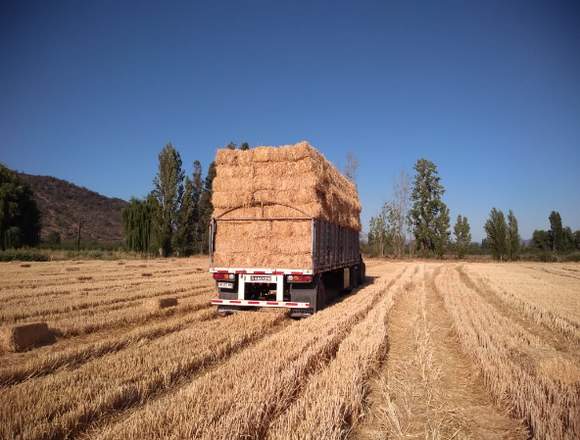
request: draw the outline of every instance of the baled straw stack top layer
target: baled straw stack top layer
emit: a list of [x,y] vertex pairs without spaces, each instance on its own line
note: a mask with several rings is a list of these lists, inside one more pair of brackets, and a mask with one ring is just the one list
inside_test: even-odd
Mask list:
[[286,205],[299,210],[311,217],[322,219],[359,231],[361,206],[355,185],[345,177],[317,150],[307,142],[301,142],[296,144],[277,147],[258,147],[248,150],[219,149],[216,158],[216,177],[213,183],[213,196],[214,216],[219,217],[234,208],[250,208],[277,204]]

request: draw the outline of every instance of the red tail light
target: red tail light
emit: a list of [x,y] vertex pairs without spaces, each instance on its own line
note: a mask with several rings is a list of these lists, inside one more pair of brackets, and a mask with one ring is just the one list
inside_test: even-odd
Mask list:
[[213,278],[216,280],[233,280],[235,279],[235,275],[233,273],[219,272],[215,272],[217,273],[213,273]]
[[289,275],[287,278],[288,282],[293,283],[308,283],[312,282],[313,277],[310,275],[301,275],[296,274],[292,275]]

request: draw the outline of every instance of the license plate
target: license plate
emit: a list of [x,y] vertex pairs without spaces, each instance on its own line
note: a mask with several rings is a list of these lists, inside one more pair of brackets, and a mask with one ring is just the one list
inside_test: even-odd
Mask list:
[[234,287],[234,283],[226,282],[217,282],[218,288],[223,288],[232,289]]
[[271,282],[271,276],[263,275],[251,275],[250,277],[250,281],[255,282]]

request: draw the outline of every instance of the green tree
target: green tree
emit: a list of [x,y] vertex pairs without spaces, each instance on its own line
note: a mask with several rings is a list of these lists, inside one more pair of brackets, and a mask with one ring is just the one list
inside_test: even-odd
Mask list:
[[153,252],[158,244],[156,239],[158,212],[159,206],[156,198],[152,195],[143,200],[132,198],[127,207],[123,209],[122,216],[124,235],[126,245],[129,250],[145,254]]
[[458,258],[463,258],[471,243],[471,239],[470,226],[467,217],[461,216],[463,215],[458,215],[454,228],[454,232],[456,245],[456,250]]
[[244,150],[243,151],[251,149],[250,148],[250,146],[247,142],[243,142],[240,147],[240,150]]
[[193,240],[194,242],[193,251],[199,254],[203,253],[203,231],[201,224],[201,219],[202,215],[201,210],[201,198],[204,186],[202,175],[202,167],[200,162],[197,159],[193,164],[193,170],[192,185],[193,189],[192,196],[194,211],[193,219],[194,225],[194,231]]
[[435,253],[439,258],[443,257],[449,243],[450,231],[450,221],[449,210],[445,204],[442,204],[439,215],[435,219],[434,237]]
[[196,217],[196,208],[194,198],[193,182],[187,177],[185,177],[184,191],[181,204],[178,213],[176,230],[174,236],[174,248],[180,256],[187,256],[193,253]]
[[578,230],[574,232],[574,235],[575,249],[580,250],[580,230]]
[[567,252],[569,252],[575,249],[575,242],[574,235],[570,227],[567,226],[563,228],[563,230],[562,251]]
[[40,219],[40,212],[33,197],[32,191],[28,185],[21,181],[17,174],[0,163],[0,248],[3,249],[37,245],[40,239],[41,224]]
[[213,192],[213,181],[216,175],[215,162],[211,162],[203,186],[203,190],[200,197],[199,209],[200,217],[199,225],[201,232],[201,246],[203,253],[208,252],[209,248],[209,228],[213,213],[213,206],[211,200]]
[[154,187],[153,194],[159,205],[159,216],[158,220],[159,230],[160,251],[164,257],[172,254],[173,235],[176,229],[178,213],[183,194],[183,187],[184,173],[182,169],[182,161],[180,155],[170,142],[162,150],[159,155],[159,165],[158,172],[154,180]]
[[546,252],[552,250],[551,237],[549,232],[544,230],[533,230],[532,240],[533,246],[537,249]]
[[518,222],[511,208],[508,213],[507,228],[507,234],[508,256],[510,260],[514,260],[518,258],[520,253],[521,241],[518,228]]
[[445,191],[438,173],[436,165],[431,161],[424,159],[419,159],[414,166],[416,172],[411,197],[412,205],[409,216],[418,251],[424,254],[433,253],[443,256],[449,235],[449,212],[442,198]]
[[487,244],[491,250],[495,259],[499,260],[503,260],[507,253],[508,247],[507,240],[508,236],[507,231],[507,226],[505,217],[502,211],[492,207],[489,217],[484,226],[487,236]]
[[563,231],[562,220],[559,212],[555,211],[552,211],[549,216],[552,251],[559,252],[563,250],[564,246],[564,235]]
[[237,146],[234,142],[229,142],[226,146],[225,148],[229,149],[234,150],[238,147]]

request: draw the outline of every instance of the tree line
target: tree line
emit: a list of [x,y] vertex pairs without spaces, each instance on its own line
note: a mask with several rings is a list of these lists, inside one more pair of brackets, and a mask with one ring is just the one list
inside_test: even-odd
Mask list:
[[[214,208],[211,203],[213,181],[215,177],[215,163],[211,162],[204,178],[201,162],[194,160],[191,175],[185,175],[180,154],[170,142],[161,151],[158,156],[158,169],[153,181],[153,189],[144,199],[132,198],[128,207],[124,209],[122,214],[125,242],[129,250],[145,254],[157,254],[161,256],[185,256],[207,252],[209,245],[209,226]],[[238,146],[243,151],[251,147],[245,142]],[[231,141],[225,148],[234,149],[239,148]]]
[[397,179],[393,187],[393,199],[384,203],[378,213],[370,219],[366,244],[366,251],[375,256],[388,256],[401,257],[405,254],[441,258],[446,254],[453,253],[462,259],[466,254],[481,253],[490,253],[496,259],[502,261],[519,259],[523,252],[550,252],[554,254],[564,254],[580,249],[580,231],[572,232],[571,228],[563,226],[560,214],[553,210],[549,217],[550,231],[535,230],[530,245],[525,246],[519,233],[518,220],[511,208],[506,215],[500,209],[492,208],[484,225],[485,237],[481,244],[472,242],[470,225],[467,216],[458,215],[453,228],[453,238],[451,233],[449,211],[443,199],[445,192],[436,164],[426,159],[418,159],[414,166],[415,173],[412,183],[404,171]]

